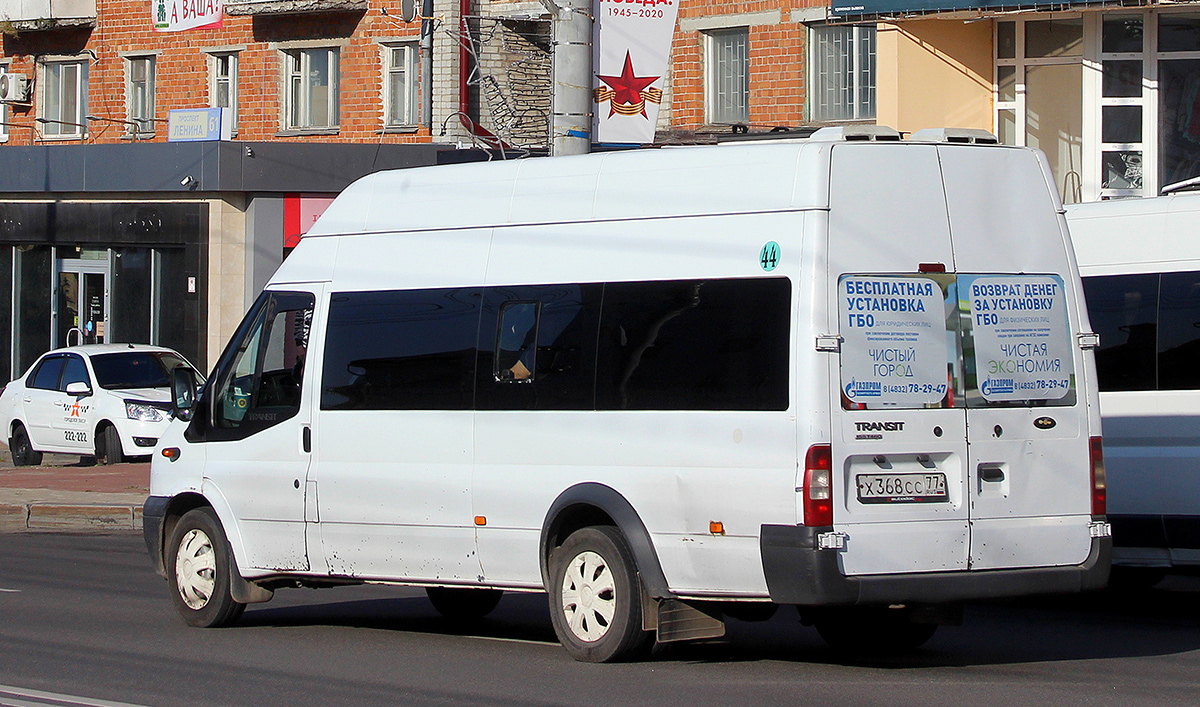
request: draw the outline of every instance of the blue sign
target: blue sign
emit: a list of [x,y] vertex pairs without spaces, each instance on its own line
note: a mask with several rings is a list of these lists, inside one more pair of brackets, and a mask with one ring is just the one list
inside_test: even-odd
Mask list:
[[232,111],[228,108],[206,108],[202,109],[179,109],[169,111],[168,130],[168,142],[207,141],[228,140],[232,139]]

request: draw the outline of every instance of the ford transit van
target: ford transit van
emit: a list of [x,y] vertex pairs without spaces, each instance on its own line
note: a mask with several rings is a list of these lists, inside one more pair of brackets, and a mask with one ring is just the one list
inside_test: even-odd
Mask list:
[[1060,204],[1042,154],[972,132],[930,131],[902,140],[894,130],[825,129],[802,141],[639,151],[392,171],[364,177],[338,197],[253,303],[197,400],[184,372],[176,379],[177,420],[158,446],[145,513],[146,541],[184,620],[196,626],[222,626],[281,587],[380,582],[425,587],[438,610],[460,619],[485,616],[504,591],[547,591],[557,637],[577,660],[608,661],[636,656],[650,643],[722,636],[725,618],[764,618],[790,604],[834,645],[883,650],[919,645],[971,599],[1082,591],[1105,584],[1110,553],[1092,336]]

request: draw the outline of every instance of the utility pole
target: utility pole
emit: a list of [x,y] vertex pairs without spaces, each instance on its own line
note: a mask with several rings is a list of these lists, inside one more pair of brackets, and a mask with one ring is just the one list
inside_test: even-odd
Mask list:
[[553,95],[551,129],[551,155],[557,156],[589,153],[592,140],[592,92],[593,76],[592,61],[593,7],[592,0],[541,0],[553,16]]

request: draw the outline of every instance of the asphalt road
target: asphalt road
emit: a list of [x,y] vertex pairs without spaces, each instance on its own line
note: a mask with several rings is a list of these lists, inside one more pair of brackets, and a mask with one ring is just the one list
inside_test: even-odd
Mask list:
[[181,707],[236,705],[572,706],[671,705],[955,706],[1086,705],[1197,705],[1200,699],[1200,581],[1171,578],[1158,590],[968,607],[963,627],[943,627],[926,647],[906,657],[863,663],[839,659],[787,609],[765,624],[731,622],[726,640],[672,648],[639,665],[591,665],[572,662],[555,642],[542,595],[507,595],[491,618],[459,628],[438,617],[420,591],[382,587],[353,587],[319,590],[281,590],[271,603],[252,606],[236,627],[217,630],[189,629],[176,617],[164,581],[152,572],[139,534],[114,535],[0,534],[0,706],[59,705]]

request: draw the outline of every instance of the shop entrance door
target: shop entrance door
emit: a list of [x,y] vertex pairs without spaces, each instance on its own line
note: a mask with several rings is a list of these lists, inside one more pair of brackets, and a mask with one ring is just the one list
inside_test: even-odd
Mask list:
[[64,260],[59,261],[58,284],[56,302],[57,326],[55,346],[101,343],[108,341],[109,303],[109,265],[107,260]]

